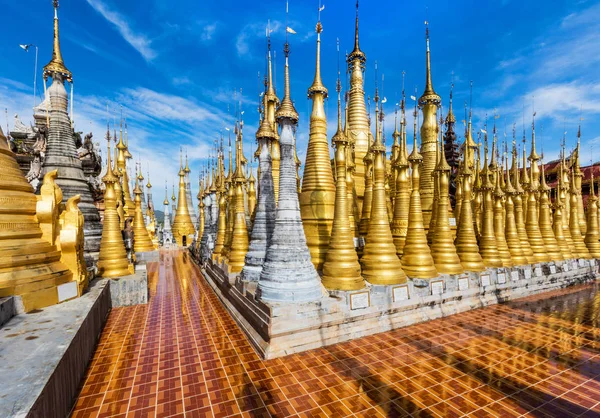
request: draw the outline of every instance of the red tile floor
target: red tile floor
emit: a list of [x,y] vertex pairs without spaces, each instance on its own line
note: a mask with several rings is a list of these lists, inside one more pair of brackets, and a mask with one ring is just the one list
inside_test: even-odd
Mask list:
[[151,298],[148,305],[115,309],[111,312],[86,376],[72,416],[184,417],[269,416],[341,417],[345,416],[384,417],[408,416],[431,417],[474,416],[588,417],[600,415],[600,295],[598,285],[585,285],[532,297],[273,360],[262,361],[206,282],[197,267],[185,253],[174,251],[161,251],[161,262],[150,266],[149,275]]

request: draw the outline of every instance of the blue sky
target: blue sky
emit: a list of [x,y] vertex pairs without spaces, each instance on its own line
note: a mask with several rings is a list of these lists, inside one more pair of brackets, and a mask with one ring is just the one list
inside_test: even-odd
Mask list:
[[[282,94],[283,70],[282,48],[285,36],[285,0],[207,2],[151,0],[62,0],[60,10],[62,54],[75,79],[75,120],[78,130],[92,131],[104,150],[105,110],[107,100],[115,110],[122,103],[128,116],[132,153],[150,167],[156,203],[162,200],[162,184],[176,180],[179,145],[187,147],[194,180],[211,144],[225,126],[232,123],[233,90],[242,88],[245,125],[245,156],[250,155],[257,123],[258,72],[265,73],[265,27],[269,18],[273,29],[273,47],[277,52],[276,69],[278,93]],[[556,156],[563,131],[567,130],[567,146],[574,147],[581,106],[583,142],[587,163],[595,144],[600,144],[597,119],[600,112],[600,77],[597,70],[600,58],[600,1],[430,1],[427,10],[422,3],[390,0],[360,2],[361,47],[367,56],[366,92],[373,95],[375,79],[374,64],[377,60],[380,74],[386,74],[382,94],[388,98],[386,125],[389,130],[393,123],[393,107],[401,92],[401,73],[405,70],[408,95],[423,91],[425,72],[424,19],[430,21],[433,83],[446,108],[452,72],[455,80],[455,112],[459,121],[463,118],[463,102],[469,98],[469,80],[473,80],[473,112],[476,129],[480,128],[486,113],[490,116],[498,109],[500,130],[516,121],[520,137],[523,102],[529,139],[533,96],[535,100],[537,137],[548,159]],[[51,57],[53,12],[51,0],[0,0],[5,15],[0,54],[3,58],[0,74],[0,106],[8,109],[10,126],[13,113],[19,113],[26,124],[31,118],[34,53],[26,53],[17,45],[30,42],[39,46],[39,74]],[[298,154],[303,161],[306,150],[310,104],[305,94],[314,76],[315,49],[318,0],[291,0],[288,24],[298,33],[290,38],[292,52],[290,58],[293,98],[299,111]],[[331,135],[335,129],[336,37],[340,39],[342,51],[352,49],[355,10],[353,0],[324,0],[322,46],[322,77],[332,96],[326,105]]]

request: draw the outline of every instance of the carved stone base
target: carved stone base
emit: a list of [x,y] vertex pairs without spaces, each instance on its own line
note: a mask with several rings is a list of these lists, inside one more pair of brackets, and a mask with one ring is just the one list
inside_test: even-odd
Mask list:
[[265,303],[256,299],[256,283],[243,281],[228,273],[225,264],[206,263],[203,270],[206,279],[249,338],[259,353],[265,358],[270,359],[394,329],[514,299],[596,280],[598,276],[598,260],[572,260],[568,262],[547,263],[506,269],[489,269],[481,273],[468,273],[460,275],[443,275],[431,280],[409,279],[406,285],[390,286],[379,286],[369,285],[366,289],[351,292],[329,291],[329,297],[318,302],[299,304]]

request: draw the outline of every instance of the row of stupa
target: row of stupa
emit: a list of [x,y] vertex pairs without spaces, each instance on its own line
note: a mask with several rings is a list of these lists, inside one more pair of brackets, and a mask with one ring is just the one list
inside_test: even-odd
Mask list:
[[[414,135],[411,154],[407,142],[406,105],[402,99],[399,131],[397,122],[389,161],[383,139],[383,102],[375,89],[375,134],[371,130],[363,83],[366,56],[359,46],[359,22],[357,5],[354,48],[347,58],[350,85],[343,110],[340,79],[337,83],[338,107],[337,133],[332,137],[336,158],[330,160],[324,102],[328,93],[320,77],[321,21],[317,25],[316,77],[308,92],[313,104],[306,161],[300,188],[297,179],[295,133],[298,117],[291,98],[289,75],[289,42],[285,44],[285,81],[283,101],[279,101],[273,84],[270,42],[259,130],[255,133],[258,144],[258,188],[254,190],[254,179],[245,175],[242,141],[243,122],[236,123],[236,156],[233,168],[231,152],[226,176],[223,148],[218,149],[217,158],[200,184],[200,213],[198,239],[191,250],[203,262],[225,263],[230,274],[238,274],[241,280],[258,283],[257,294],[264,301],[313,301],[323,296],[323,287],[329,290],[357,290],[369,284],[388,285],[405,283],[408,278],[430,279],[442,275],[570,259],[600,257],[597,202],[592,181],[591,195],[584,209],[581,191],[580,142],[567,162],[563,145],[557,188],[552,196],[535,145],[535,126],[532,122],[531,153],[527,157],[524,143],[521,163],[514,138],[511,152],[498,144],[495,125],[489,149],[487,129],[484,136],[485,146],[481,162],[480,147],[473,139],[470,113],[463,146],[458,148],[454,131],[455,121],[451,97],[447,116],[438,118],[442,100],[432,87],[428,27],[426,33],[426,84],[418,105],[422,113],[421,144],[417,145],[417,102],[414,111]],[[452,180],[455,184],[452,202],[449,188]],[[174,240],[181,246],[182,232]],[[456,169],[448,163],[449,154]]]
[[[88,160],[78,152],[73,124],[68,112],[69,99],[64,82],[73,82],[73,76],[64,63],[60,47],[58,8],[58,1],[54,0],[54,37],[52,59],[43,69],[45,88],[48,77],[53,81],[46,90],[44,102],[33,110],[36,116],[42,108],[44,121],[36,121],[37,129],[33,137],[19,127],[15,132],[23,134],[20,149],[17,143],[18,135],[8,138],[0,131],[0,230],[0,297],[19,296],[26,311],[40,308],[81,295],[86,290],[88,281],[94,274],[103,277],[116,277],[132,274],[136,252],[152,251],[158,247],[157,225],[149,178],[147,183],[148,201],[144,195],[144,180],[141,170],[136,170],[133,200],[127,165],[132,156],[128,149],[127,126],[125,122],[125,137],[121,126],[119,139],[115,128],[114,137],[115,151],[113,164],[110,147],[111,137],[107,129],[108,159],[102,178],[104,185],[96,185],[91,178],[100,174],[101,161],[96,148],[91,142],[91,135],[87,136],[84,145],[93,156]],[[24,173],[23,163],[31,150],[35,155],[28,155],[41,165]],[[84,169],[85,163],[99,166]],[[35,139],[31,148],[26,142]]]

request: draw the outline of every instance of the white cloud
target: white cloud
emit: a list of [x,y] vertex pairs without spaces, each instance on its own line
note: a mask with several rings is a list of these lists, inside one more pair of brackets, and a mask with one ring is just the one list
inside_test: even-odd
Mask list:
[[[128,121],[130,150],[136,161],[141,158],[145,177],[149,166],[151,180],[155,187],[153,195],[156,207],[162,207],[165,179],[169,185],[178,179],[177,174],[179,167],[179,146],[187,149],[192,171],[192,187],[194,197],[198,190],[197,177],[202,161],[206,160],[213,141],[226,123],[231,124],[231,120],[226,112],[195,99],[167,94],[139,87],[120,90],[115,99],[100,96],[75,94],[74,106],[76,130],[94,133],[94,142],[100,143],[100,149],[104,160],[106,156],[106,143],[105,138],[107,118],[106,107],[109,103],[111,136],[113,131],[113,120],[119,118],[119,105],[123,105],[124,113]],[[17,112],[26,125],[32,122],[32,96],[30,87],[22,83],[0,77],[0,105],[8,109],[8,126],[13,127],[13,116]],[[253,140],[254,127],[248,127],[245,132],[248,143]],[[2,120],[3,130],[6,124],[3,116]]]
[[186,124],[193,124],[201,122],[220,122],[227,118],[226,114],[217,109],[212,106],[195,101],[194,99],[162,93],[142,87],[132,89],[128,88],[124,89],[117,97],[118,101],[134,110],[142,117],[149,120],[158,120],[176,122],[183,122]]
[[124,39],[143,56],[146,61],[152,61],[157,55],[156,51],[153,50],[151,46],[151,41],[145,35],[134,32],[127,21],[127,19],[117,12],[111,9],[101,0],[86,0],[88,4],[108,21],[113,24]]
[[[236,39],[236,48],[238,56],[243,56],[249,54],[249,43],[259,38],[263,38],[266,36],[267,24],[264,22],[260,22],[256,23],[251,23],[244,26]],[[275,20],[270,22],[270,28],[273,34],[283,29],[283,24],[279,21]]]
[[517,64],[521,63],[524,59],[525,58],[521,56],[517,56],[517,57],[511,59],[501,60],[498,64],[498,69],[504,70],[504,69],[515,66]]
[[178,86],[187,85],[192,84],[192,81],[186,76],[181,76],[179,77],[174,77],[172,80],[173,85]]
[[217,27],[217,23],[216,22],[214,23],[208,24],[204,26],[202,31],[201,38],[202,41],[208,41],[212,39],[216,31]]

